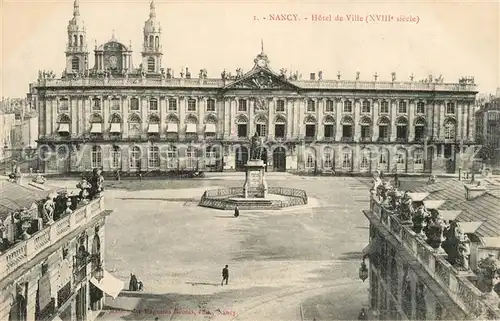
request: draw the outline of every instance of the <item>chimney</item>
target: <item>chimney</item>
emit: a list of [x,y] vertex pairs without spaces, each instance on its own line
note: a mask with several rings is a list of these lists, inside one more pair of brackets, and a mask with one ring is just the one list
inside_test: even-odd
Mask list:
[[464,184],[465,189],[466,193],[466,200],[472,200],[483,195],[487,192],[487,188],[484,186],[479,185],[481,184],[474,185],[476,184]]
[[310,80],[315,80],[315,73],[310,73]]

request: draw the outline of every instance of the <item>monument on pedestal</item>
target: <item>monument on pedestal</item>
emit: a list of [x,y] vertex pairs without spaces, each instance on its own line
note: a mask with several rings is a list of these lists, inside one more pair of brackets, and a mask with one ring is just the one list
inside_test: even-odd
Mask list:
[[243,188],[244,198],[266,198],[268,189],[266,180],[265,179],[265,171],[266,165],[261,158],[262,150],[262,143],[257,133],[255,133],[251,140],[250,153],[250,158],[245,166],[246,170],[246,177],[245,182]]

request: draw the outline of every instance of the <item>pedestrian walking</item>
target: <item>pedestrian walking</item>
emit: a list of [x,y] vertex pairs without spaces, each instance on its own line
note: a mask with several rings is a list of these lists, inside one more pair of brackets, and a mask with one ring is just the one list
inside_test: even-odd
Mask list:
[[239,209],[237,205],[234,210],[234,217],[238,217],[239,215]]
[[222,287],[225,280],[226,284],[227,285],[228,285],[228,281],[229,275],[228,265],[224,265],[226,266],[222,269],[222,280],[221,285]]
[[358,320],[368,320],[368,317],[366,313],[364,308],[362,308],[358,316]]

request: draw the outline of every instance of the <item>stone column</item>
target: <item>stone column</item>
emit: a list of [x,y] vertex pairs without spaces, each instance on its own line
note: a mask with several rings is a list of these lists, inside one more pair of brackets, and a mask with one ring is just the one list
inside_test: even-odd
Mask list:
[[238,135],[237,130],[236,119],[238,104],[238,102],[235,97],[231,97],[229,101],[229,105],[228,109],[230,112],[230,120],[229,127],[230,135],[237,137]]
[[456,121],[457,126],[456,139],[459,141],[461,141],[463,136],[463,125],[462,118],[463,114],[462,109],[463,101],[456,101],[457,110],[456,111],[456,115],[457,123]]
[[434,102],[433,100],[429,100],[427,101],[426,110],[426,126],[427,136],[430,138],[434,139],[435,137],[435,126],[436,122],[435,115]]
[[293,98],[286,98],[285,102],[286,104],[286,109],[285,107],[287,120],[286,125],[286,130],[285,128],[286,134],[286,138],[289,139],[293,138],[295,134],[294,128],[295,123],[294,119],[295,115],[294,110],[294,103]]
[[272,140],[274,138],[275,132],[274,123],[274,119],[276,104],[276,98],[274,97],[270,100],[269,104],[268,121],[267,127],[268,125],[268,140]]
[[380,100],[377,99],[372,101],[374,102],[372,103],[373,107],[372,126],[372,141],[376,141],[378,137],[378,124],[379,112],[379,108]]
[[247,136],[253,136],[255,132],[254,114],[255,98],[253,97],[249,99],[247,97],[243,98],[247,103],[247,112],[249,120],[249,126]]
[[90,128],[90,122],[91,109],[92,109],[91,105],[92,101],[92,97],[90,96],[89,96],[84,99],[84,107],[82,111],[83,119],[83,130],[82,134],[87,134]]
[[[336,115],[335,118],[336,124],[335,128],[336,132],[335,137],[335,141],[340,141],[342,136],[342,127],[341,122],[343,109],[344,99],[341,99],[337,101]],[[334,154],[337,155],[338,153]]]
[[207,101],[207,97],[197,97],[198,101],[199,107],[198,105],[199,123],[199,136],[202,141],[204,139],[205,127],[205,114]]
[[231,111],[230,98],[225,96],[221,102],[222,105],[223,103],[223,108],[222,113],[224,121],[223,122],[223,134],[225,138],[231,136],[232,136],[233,131],[234,115]]
[[304,119],[306,111],[307,105],[307,99],[300,99],[298,106],[298,113],[297,111],[298,120],[297,118],[298,130],[299,138],[304,138],[305,134],[305,128]]
[[53,103],[55,99],[55,97],[47,97],[46,99],[46,103],[45,122],[45,130],[46,136],[50,136],[52,134],[51,129],[52,129],[51,122],[52,115]]
[[111,97],[109,96],[107,96],[105,100],[103,96],[102,99],[102,118],[103,120],[102,131],[104,135],[107,132],[109,123],[110,101]]
[[122,131],[122,137],[127,139],[128,135],[128,124],[129,110],[130,106],[129,105],[130,101],[130,97],[126,96],[122,96],[121,98],[123,111],[122,124],[121,123]]
[[449,101],[439,101],[438,104],[439,111],[438,136],[440,140],[443,140],[444,138],[444,123],[445,113],[445,109],[446,103]]
[[[324,132],[323,117],[326,101],[325,103],[326,98],[322,98],[320,99],[316,99],[317,109],[317,127],[318,125],[316,139],[321,141],[324,137]],[[318,163],[320,163],[319,159]],[[319,168],[319,164],[318,165]]]
[[141,118],[141,136],[146,135],[147,135],[148,125],[149,99],[151,98],[148,96],[141,96],[140,99],[140,109],[139,114]]
[[79,96],[74,96],[69,98],[70,107],[71,127],[71,133],[70,131],[71,137],[76,137],[79,131],[78,116],[79,104],[81,97]]
[[53,135],[56,134],[57,130],[57,112],[58,100],[57,102],[53,102],[53,104],[51,110],[51,115],[52,113],[51,120],[51,129],[50,133]]
[[472,103],[469,107],[469,112],[468,116],[469,120],[469,134],[468,136],[470,141],[475,141],[476,126],[475,122],[476,118],[474,110],[474,106]]
[[186,125],[185,120],[186,122],[186,107],[187,109],[186,102],[186,97],[181,96],[177,99],[179,99],[179,126],[178,130],[179,134],[179,139],[182,140],[185,138]]
[[409,142],[413,142],[415,134],[414,117],[415,119],[415,102],[414,100],[410,100],[408,103],[408,130],[408,140]]
[[397,137],[397,132],[396,123],[397,113],[399,102],[399,100],[390,100],[390,140],[391,142],[395,142]]
[[354,102],[353,110],[354,122],[353,131],[354,129],[354,134],[353,136],[354,142],[359,142],[361,135],[360,117],[361,111],[361,100],[359,99],[355,99]]
[[465,100],[462,111],[463,113],[463,135],[462,133],[463,140],[467,140],[469,139],[467,131],[467,128],[469,120],[469,102]]

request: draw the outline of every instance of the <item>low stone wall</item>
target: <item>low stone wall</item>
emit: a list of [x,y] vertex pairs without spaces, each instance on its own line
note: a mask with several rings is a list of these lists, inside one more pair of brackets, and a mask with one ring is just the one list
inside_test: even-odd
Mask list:
[[306,205],[308,202],[306,191],[298,189],[281,187],[268,187],[268,194],[273,194],[287,197],[287,200],[278,200],[266,199],[251,201],[243,201],[239,202],[230,198],[242,197],[243,193],[243,188],[235,187],[224,188],[205,191],[198,205],[200,206],[224,210],[234,210],[235,206],[242,210],[252,210],[256,209],[265,210],[276,210],[288,207],[302,205]]

